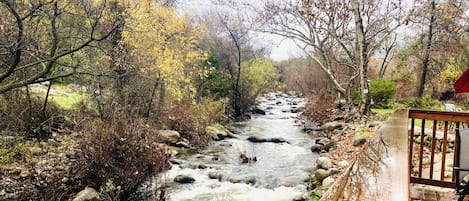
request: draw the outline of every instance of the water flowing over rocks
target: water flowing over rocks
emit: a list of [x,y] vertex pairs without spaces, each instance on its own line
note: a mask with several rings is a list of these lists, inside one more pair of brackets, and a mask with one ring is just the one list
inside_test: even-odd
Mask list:
[[[201,201],[208,200],[260,201],[300,200],[305,200],[309,177],[313,172],[318,154],[311,152],[311,146],[316,144],[315,137],[303,131],[302,123],[298,119],[301,109],[305,103],[304,99],[295,95],[283,93],[271,93],[255,100],[259,104],[252,108],[250,118],[224,127],[220,125],[211,125],[205,129],[205,133],[213,139],[210,145],[203,149],[188,151],[183,151],[175,155],[176,158],[171,160],[172,168],[161,175],[158,179],[174,181],[180,180],[182,176],[188,176],[195,180],[189,185],[176,182],[169,182],[161,181],[156,183],[167,183],[168,200],[172,201],[187,200]],[[330,143],[323,139],[321,147],[329,147]]]

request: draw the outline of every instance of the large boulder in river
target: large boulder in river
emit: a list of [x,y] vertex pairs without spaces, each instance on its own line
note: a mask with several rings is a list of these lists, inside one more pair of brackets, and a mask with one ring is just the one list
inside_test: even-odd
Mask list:
[[90,187],[86,187],[85,189],[78,193],[72,201],[101,201],[100,195],[99,194],[95,189]]
[[231,132],[221,124],[216,124],[206,127],[205,132],[207,135],[211,136],[212,139],[216,141],[222,140],[226,138],[236,138],[232,132]]
[[163,142],[172,144],[176,144],[179,140],[180,139],[180,135],[178,131],[170,130],[160,130],[158,131],[159,135],[163,141]]
[[241,183],[250,184],[254,185],[256,182],[256,181],[255,177],[251,176],[242,176],[244,177],[235,178],[231,178],[229,181],[232,183]]
[[266,142],[279,143],[288,143],[285,139],[281,138],[265,138],[254,136],[249,136],[247,139],[248,141],[256,143],[262,143]]
[[257,108],[255,108],[251,111],[255,114],[267,115],[266,114],[266,112],[265,111],[261,109],[256,107]]
[[195,179],[189,176],[185,175],[178,175],[174,178],[174,182],[180,183],[184,184],[191,183],[195,182]]
[[221,181],[223,177],[223,173],[219,171],[210,171],[208,174],[209,178],[212,179],[216,179],[220,181]]

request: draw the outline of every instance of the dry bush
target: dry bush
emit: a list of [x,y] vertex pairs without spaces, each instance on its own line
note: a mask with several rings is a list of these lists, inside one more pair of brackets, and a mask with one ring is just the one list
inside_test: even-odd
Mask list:
[[110,120],[102,121],[92,121],[84,122],[79,129],[79,132],[83,134],[83,138],[79,143],[79,149],[77,163],[78,177],[81,182],[82,186],[91,186],[97,189],[100,189],[103,194],[114,200],[128,197],[143,183],[169,166],[167,162],[168,157],[163,151],[156,148],[156,136],[155,129],[142,120],[129,118],[123,112],[113,116]]
[[225,109],[227,108],[227,100],[213,101],[206,100],[208,101],[203,101],[197,104],[194,104],[190,101],[183,101],[165,110],[159,119],[164,125],[168,129],[179,131],[182,137],[186,138],[193,144],[197,146],[202,146],[207,144],[210,140],[210,136],[205,135],[205,128],[209,125],[226,121]]
[[50,101],[47,104],[46,111],[43,112],[44,98],[27,94],[24,90],[14,90],[0,96],[0,127],[9,132],[8,135],[16,135],[21,134],[27,137],[42,138],[47,138],[54,132],[63,132],[64,128],[72,125],[67,125],[64,117],[64,113],[54,102]]
[[338,105],[333,102],[335,101],[330,101],[335,99],[332,95],[328,95],[324,93],[324,94],[316,96],[311,96],[308,103],[305,108],[302,114],[303,116],[312,121],[319,123],[323,123],[331,121],[336,117],[337,106]]

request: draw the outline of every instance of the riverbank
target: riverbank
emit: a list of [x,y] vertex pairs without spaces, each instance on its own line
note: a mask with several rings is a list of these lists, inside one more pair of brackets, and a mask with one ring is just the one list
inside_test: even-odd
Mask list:
[[309,107],[306,107],[301,118],[304,126],[304,131],[315,137],[316,144],[311,147],[311,150],[320,153],[320,156],[316,162],[317,166],[310,178],[309,187],[309,199],[315,200],[319,200],[324,192],[328,189],[355,158],[364,148],[370,139],[381,126],[388,115],[384,115],[372,112],[372,115],[366,118],[346,118],[346,113],[332,104],[323,103],[321,107],[316,107],[318,103],[313,100]]

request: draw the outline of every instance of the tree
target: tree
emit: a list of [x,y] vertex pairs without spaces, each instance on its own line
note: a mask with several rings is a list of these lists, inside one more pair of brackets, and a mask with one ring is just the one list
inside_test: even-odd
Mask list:
[[416,95],[420,98],[424,97],[423,96],[427,74],[429,62],[431,50],[433,37],[433,29],[435,21],[435,18],[436,4],[435,0],[432,0],[430,4],[429,9],[430,17],[428,25],[428,29],[425,52],[423,60],[422,70],[420,82],[419,86],[418,95]]
[[348,105],[352,104],[352,90],[357,82],[360,90],[360,103],[359,112],[364,115],[368,114],[370,103],[368,76],[368,65],[369,59],[388,37],[400,26],[406,21],[409,15],[409,11],[403,8],[403,4],[400,0],[378,1],[369,1],[365,2],[358,0],[341,1],[337,0],[331,0],[319,2],[313,1],[301,1],[265,1],[263,9],[266,11],[260,10],[257,20],[263,23],[263,31],[283,36],[295,40],[304,51],[326,75],[335,90],[346,97]]
[[80,73],[79,55],[88,48],[102,42],[110,36],[115,30],[115,23],[106,17],[114,15],[107,1],[100,3],[94,3],[94,1],[19,1],[1,0],[0,12],[8,14],[1,16],[0,37],[4,39],[0,43],[0,94],[35,83],[50,81]]
[[[221,16],[220,14],[218,15],[220,23],[228,34],[229,37],[235,48],[235,55],[236,61],[228,64],[228,68],[232,79],[232,89],[234,94],[233,101],[234,110],[237,117],[242,115],[241,107],[241,103],[242,95],[239,88],[240,79],[241,75],[242,49],[241,45],[243,37],[245,37],[247,31],[242,29],[240,25],[236,31],[229,22],[228,16]],[[234,67],[231,65],[235,65]]]
[[[408,29],[413,29],[405,38],[404,47],[398,52],[398,63],[395,76],[398,79],[405,77],[409,79],[402,80],[412,88],[405,90],[408,93],[413,93],[405,95],[420,96],[430,95],[435,98],[439,97],[442,91],[450,90],[452,86],[440,80],[440,75],[448,68],[449,71],[453,71],[455,65],[462,71],[467,65],[467,57],[465,53],[467,44],[464,38],[465,36],[464,27],[467,22],[467,1],[458,0],[442,1],[418,1],[415,11],[409,21]],[[410,71],[412,76],[408,76]],[[401,93],[402,89],[397,92]]]
[[[176,8],[166,6],[160,2],[145,0],[147,1],[131,2],[127,12],[128,16],[126,28],[123,32],[123,38],[122,43],[126,46],[129,56],[128,60],[137,76],[139,80],[148,80],[150,87],[145,87],[149,90],[143,95],[146,109],[145,113],[148,115],[153,106],[154,99],[158,97],[157,112],[158,114],[166,102],[171,103],[180,101],[183,99],[191,99],[196,92],[196,88],[194,84],[194,79],[202,77],[206,77],[212,69],[207,65],[206,61],[208,57],[207,53],[199,47],[199,43],[197,39],[197,34],[203,31],[201,27],[191,25],[189,16],[180,16],[177,12]],[[144,85],[139,88],[145,88]]]

